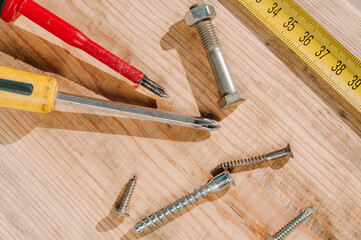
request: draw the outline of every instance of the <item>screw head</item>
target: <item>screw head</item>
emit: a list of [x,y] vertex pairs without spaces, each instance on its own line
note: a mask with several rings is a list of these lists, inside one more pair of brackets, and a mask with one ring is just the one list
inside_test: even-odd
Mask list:
[[222,97],[218,102],[219,107],[222,109],[233,107],[234,107],[243,102],[247,99],[246,93],[243,92],[241,93],[237,91],[230,94],[228,94]]
[[266,233],[265,238],[267,240],[275,240],[271,235],[267,234]]
[[192,26],[198,22],[205,20],[212,20],[216,17],[216,13],[214,8],[212,5],[198,4],[200,3],[196,4],[195,4],[191,7],[189,12],[185,15],[184,19],[186,23],[188,26]]
[[119,210],[115,210],[115,211],[119,217],[129,217],[129,213],[128,215],[126,212],[122,212]]

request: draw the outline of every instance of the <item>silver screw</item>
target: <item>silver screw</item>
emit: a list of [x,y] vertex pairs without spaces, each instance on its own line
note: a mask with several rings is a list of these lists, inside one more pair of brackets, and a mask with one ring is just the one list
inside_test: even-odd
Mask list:
[[250,166],[256,164],[263,163],[261,162],[271,161],[286,157],[292,157],[293,159],[293,153],[289,144],[284,148],[264,155],[263,155],[255,157],[244,159],[233,161],[226,162],[219,164],[216,168],[212,170],[212,173],[216,173],[223,169],[232,170],[233,168],[240,167]]
[[120,209],[115,210],[115,212],[119,215],[117,216],[123,217],[127,217],[129,216],[126,211],[131,197],[134,189],[135,188],[136,180],[137,180],[135,175],[129,182],[121,204],[119,208]]
[[283,239],[293,230],[304,221],[313,213],[313,209],[312,208],[308,208],[307,210],[293,220],[287,225],[283,228],[273,237],[271,235],[267,234],[266,234],[265,238],[268,240],[279,240]]
[[188,26],[195,26],[199,34],[203,45],[207,53],[207,56],[211,66],[217,82],[219,88],[220,94],[222,97],[218,102],[219,107],[223,109],[227,107],[233,106],[247,99],[247,97],[245,93],[237,91],[226,62],[221,48],[214,28],[211,21],[213,19],[217,16],[214,7],[211,5],[207,5],[198,3],[191,6],[189,12],[185,16],[185,21]]
[[186,208],[186,206],[191,205],[195,202],[198,202],[198,199],[203,198],[213,192],[219,191],[225,188],[231,184],[235,185],[232,178],[228,171],[225,171],[214,177],[205,185],[199,189],[188,195],[176,201],[168,206],[149,216],[135,226],[135,230],[139,233],[152,226],[156,226],[157,223],[161,223],[165,219],[169,219],[170,216],[174,216],[174,213],[178,212],[179,213],[181,209]]

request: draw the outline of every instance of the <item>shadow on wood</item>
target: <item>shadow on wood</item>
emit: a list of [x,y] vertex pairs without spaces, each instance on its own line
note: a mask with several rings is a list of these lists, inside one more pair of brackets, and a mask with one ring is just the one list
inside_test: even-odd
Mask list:
[[204,49],[199,36],[195,29],[188,27],[182,19],[170,27],[168,32],[163,36],[160,42],[161,48],[167,51],[175,49],[177,52],[183,68],[185,72],[202,117],[212,118],[220,121],[232,113],[237,108],[234,108],[223,110],[218,109],[216,112],[212,113],[206,105],[210,102],[216,103],[220,98],[216,81],[209,63]]
[[[270,167],[275,170],[280,169],[287,164],[290,159],[289,157],[281,159],[275,161],[259,163],[257,164],[248,165],[250,166],[237,167],[231,170],[231,173],[236,173],[250,171],[261,168],[265,168]],[[224,171],[220,168],[216,168],[211,170],[211,174],[214,176]]]
[[[82,113],[64,112],[53,112],[49,114],[40,114],[20,111],[9,109],[4,109],[0,111],[0,119],[2,127],[0,127],[0,144],[4,145],[14,143],[29,133],[35,128],[48,128],[88,132],[112,134],[169,140],[189,142],[195,142],[202,141],[210,137],[210,133],[204,131],[160,123],[144,120],[136,120],[127,118],[102,116]],[[26,124],[19,124],[19,122],[26,122]]]
[[96,228],[96,231],[101,232],[106,232],[111,230],[119,226],[123,222],[125,218],[121,217],[118,216],[114,210],[119,209],[120,205],[121,204],[125,194],[128,185],[128,181],[122,188],[117,197],[114,203],[107,216],[105,217],[100,221],[98,223],[95,228]]
[[238,0],[218,0],[224,6],[236,17],[276,56],[300,79],[326,104],[341,118],[343,122],[349,126],[357,135],[361,137],[361,114],[338,93],[320,76],[309,66],[304,61],[276,36],[241,4],[240,4]]
[[[169,217],[169,221],[167,219],[160,223],[156,224],[156,227],[152,227],[151,229],[146,229],[141,233],[137,233],[134,228],[134,227],[127,232],[121,239],[133,239],[130,237],[136,237],[137,239],[142,238],[153,233],[158,231],[161,228],[166,225],[170,223],[174,220],[187,214],[195,208],[207,202],[213,202],[219,199],[224,195],[225,195],[231,186],[228,186],[228,187],[220,191],[204,197],[203,199],[198,200],[198,202],[197,202],[192,205],[185,208],[181,209],[179,213],[174,214],[174,216]],[[153,213],[148,213],[147,217],[148,216]],[[159,209],[154,210],[158,212]]]
[[[12,24],[8,24],[0,20],[0,32],[2,36],[0,40],[0,51],[20,60],[45,72],[50,72],[64,77],[88,89],[113,101],[121,102],[131,104],[147,107],[156,108],[157,105],[155,100],[143,94],[136,91],[137,86],[126,83],[126,79],[120,76],[122,80],[107,73],[90,64],[83,61],[73,56],[66,50],[27,31]],[[120,52],[115,53],[129,62],[132,60],[132,54],[127,48],[123,48]]]

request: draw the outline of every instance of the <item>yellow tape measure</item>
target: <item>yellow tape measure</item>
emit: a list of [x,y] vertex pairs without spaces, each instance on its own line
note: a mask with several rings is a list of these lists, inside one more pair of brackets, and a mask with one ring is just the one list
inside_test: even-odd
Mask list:
[[361,112],[361,62],[353,55],[322,27],[300,7],[296,3],[291,0],[239,0],[246,8],[269,28],[274,33],[319,74],[335,89],[357,109]]

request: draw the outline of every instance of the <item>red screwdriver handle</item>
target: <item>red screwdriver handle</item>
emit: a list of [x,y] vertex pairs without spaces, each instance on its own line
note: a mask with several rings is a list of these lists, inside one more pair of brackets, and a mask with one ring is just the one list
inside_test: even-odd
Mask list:
[[5,1],[5,3],[1,12],[1,19],[7,22],[16,20],[21,14],[69,44],[84,51],[108,66],[125,77],[137,84],[141,81],[145,74],[140,71],[94,42],[87,37],[79,30],[31,0],[0,0],[0,6],[1,8],[1,3]]

